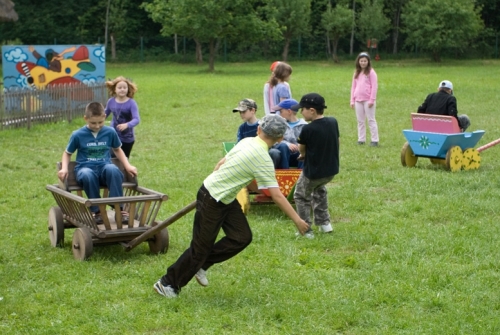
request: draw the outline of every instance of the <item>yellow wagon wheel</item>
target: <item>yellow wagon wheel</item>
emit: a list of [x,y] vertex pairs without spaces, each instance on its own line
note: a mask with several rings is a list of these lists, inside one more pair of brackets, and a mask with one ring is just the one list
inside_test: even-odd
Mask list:
[[458,146],[452,146],[448,151],[446,155],[446,165],[447,169],[453,172],[455,172],[461,170],[462,166],[462,162],[463,154],[462,149]]
[[462,167],[465,170],[469,170],[478,169],[480,165],[481,161],[480,153],[475,149],[473,148],[468,148],[463,152]]
[[403,166],[413,167],[417,164],[418,157],[414,155],[414,153],[410,146],[408,142],[405,142],[405,143],[402,148],[401,153],[401,162]]
[[236,198],[240,204],[243,212],[246,216],[248,214],[250,207],[250,202],[249,193],[246,187],[242,189],[241,189],[239,193],[237,194]]

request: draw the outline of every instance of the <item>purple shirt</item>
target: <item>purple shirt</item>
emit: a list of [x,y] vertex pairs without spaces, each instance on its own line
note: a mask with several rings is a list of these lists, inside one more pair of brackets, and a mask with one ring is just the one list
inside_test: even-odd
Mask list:
[[[110,126],[115,129],[121,141],[125,143],[130,143],[135,141],[134,127],[139,124],[140,120],[138,108],[137,103],[132,99],[122,103],[115,101],[117,100],[113,97],[108,100],[105,110],[106,118],[109,114],[113,114]],[[119,131],[116,126],[124,123],[128,123],[128,128],[123,131]]]

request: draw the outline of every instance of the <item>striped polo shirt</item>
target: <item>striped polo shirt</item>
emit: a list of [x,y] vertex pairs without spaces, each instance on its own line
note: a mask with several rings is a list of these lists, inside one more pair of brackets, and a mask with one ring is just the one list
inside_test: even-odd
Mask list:
[[204,185],[214,199],[225,204],[230,204],[235,198],[237,194],[242,188],[247,186],[252,180],[256,180],[259,188],[264,188],[279,187],[276,180],[274,166],[269,154],[267,144],[257,136],[244,139],[237,143],[226,156],[226,160],[224,164],[220,166],[218,170],[209,175],[204,181]]

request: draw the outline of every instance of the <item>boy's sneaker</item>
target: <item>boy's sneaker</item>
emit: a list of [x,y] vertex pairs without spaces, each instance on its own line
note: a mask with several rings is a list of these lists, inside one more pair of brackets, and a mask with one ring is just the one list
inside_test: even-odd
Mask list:
[[326,225],[320,225],[319,227],[319,231],[325,233],[329,233],[333,231],[333,229],[330,223]]
[[174,298],[178,297],[177,289],[176,291],[171,285],[163,286],[160,279],[154,285],[154,290],[159,294],[165,297],[170,298]]
[[297,231],[295,235],[299,237],[303,236],[304,237],[310,239],[314,239],[314,234],[312,230],[307,231],[304,235],[302,235],[298,232]]
[[99,225],[104,223],[103,220],[102,216],[100,212],[97,212],[93,214],[95,222]]
[[201,268],[200,268],[196,274],[195,273],[195,278],[200,285],[205,287],[208,286],[209,283],[207,278],[206,275],[206,271]]

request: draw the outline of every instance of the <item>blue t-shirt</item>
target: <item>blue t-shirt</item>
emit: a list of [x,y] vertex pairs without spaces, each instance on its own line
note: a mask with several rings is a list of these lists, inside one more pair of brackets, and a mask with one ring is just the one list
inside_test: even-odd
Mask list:
[[115,130],[108,126],[104,126],[98,133],[94,133],[86,126],[85,126],[73,132],[66,148],[67,153],[72,154],[77,150],[76,160],[78,169],[79,168],[91,165],[111,164],[110,149],[113,148],[117,148],[121,147],[121,142]]
[[257,136],[258,121],[250,125],[248,122],[243,122],[238,129],[237,136],[237,142],[238,142],[243,139],[249,137],[253,137]]
[[278,83],[273,89],[273,98],[274,102],[273,106],[275,106],[279,104],[282,99],[288,99],[292,98],[289,86],[283,83]]

